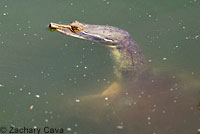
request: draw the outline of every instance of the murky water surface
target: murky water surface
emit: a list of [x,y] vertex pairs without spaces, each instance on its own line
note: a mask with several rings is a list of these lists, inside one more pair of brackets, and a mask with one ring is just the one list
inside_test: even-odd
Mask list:
[[[200,0],[174,0],[164,1],[154,0],[150,1],[146,0],[129,0],[125,1],[117,0],[101,0],[97,1],[85,0],[19,0],[15,1],[11,0],[0,0],[0,7],[0,119],[0,131],[5,130],[1,127],[7,127],[7,134],[13,126],[18,134],[20,127],[23,133],[38,133],[30,130],[41,129],[40,133],[47,133],[51,128],[51,133],[80,134],[195,134],[200,133],[200,98],[200,23]],[[77,20],[84,23],[93,24],[110,25],[122,28],[129,32],[133,38],[139,45],[147,61],[149,71],[133,81],[127,81],[122,83],[118,83],[113,66],[115,64],[108,48],[98,44],[62,35],[57,32],[50,32],[48,29],[48,23],[53,22],[65,24]]]

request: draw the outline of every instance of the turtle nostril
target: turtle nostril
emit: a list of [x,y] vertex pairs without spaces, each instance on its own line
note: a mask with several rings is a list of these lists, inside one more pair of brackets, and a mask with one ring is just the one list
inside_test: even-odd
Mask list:
[[53,27],[51,25],[51,24],[49,24],[49,28]]
[[56,30],[56,28],[52,27],[52,24],[50,23],[48,28],[50,28],[48,29],[52,32]]

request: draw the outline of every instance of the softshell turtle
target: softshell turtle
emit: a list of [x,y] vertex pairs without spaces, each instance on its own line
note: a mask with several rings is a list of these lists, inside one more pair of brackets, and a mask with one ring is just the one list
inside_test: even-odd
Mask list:
[[[63,112],[66,109],[70,109],[74,112],[66,113],[66,120],[74,116],[82,123],[82,127],[93,128],[98,132],[106,134],[180,134],[197,133],[198,128],[200,128],[200,114],[197,107],[199,96],[198,92],[199,90],[199,85],[194,86],[188,83],[184,83],[186,79],[181,79],[183,75],[161,74],[154,74],[152,70],[148,68],[144,57],[142,54],[140,49],[136,43],[127,32],[119,28],[111,26],[97,25],[84,24],[74,20],[72,23],[64,25],[54,23],[50,23],[49,28],[56,30],[65,35],[103,44],[108,47],[111,51],[116,64],[115,72],[118,79],[107,88],[103,92],[86,96],[80,96],[81,103],[78,104],[66,102],[66,104],[62,104]],[[92,129],[85,129],[80,132],[83,133],[90,133]],[[88,122],[85,125],[84,122]]]

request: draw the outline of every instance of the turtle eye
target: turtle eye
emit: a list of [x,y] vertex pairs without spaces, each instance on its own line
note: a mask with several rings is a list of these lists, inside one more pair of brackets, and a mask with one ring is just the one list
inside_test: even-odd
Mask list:
[[79,27],[75,26],[71,26],[71,29],[70,30],[74,33],[78,33],[80,31]]

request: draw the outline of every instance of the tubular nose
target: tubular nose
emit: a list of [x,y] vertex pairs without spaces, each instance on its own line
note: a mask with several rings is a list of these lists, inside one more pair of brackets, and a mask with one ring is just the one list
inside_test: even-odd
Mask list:
[[49,30],[52,32],[56,30],[56,27],[52,24],[54,23],[50,23],[49,26]]
[[54,23],[50,23],[49,26],[49,28],[56,28],[56,25]]
[[50,23],[49,26],[49,28],[55,29],[59,27],[59,24],[54,23]]

